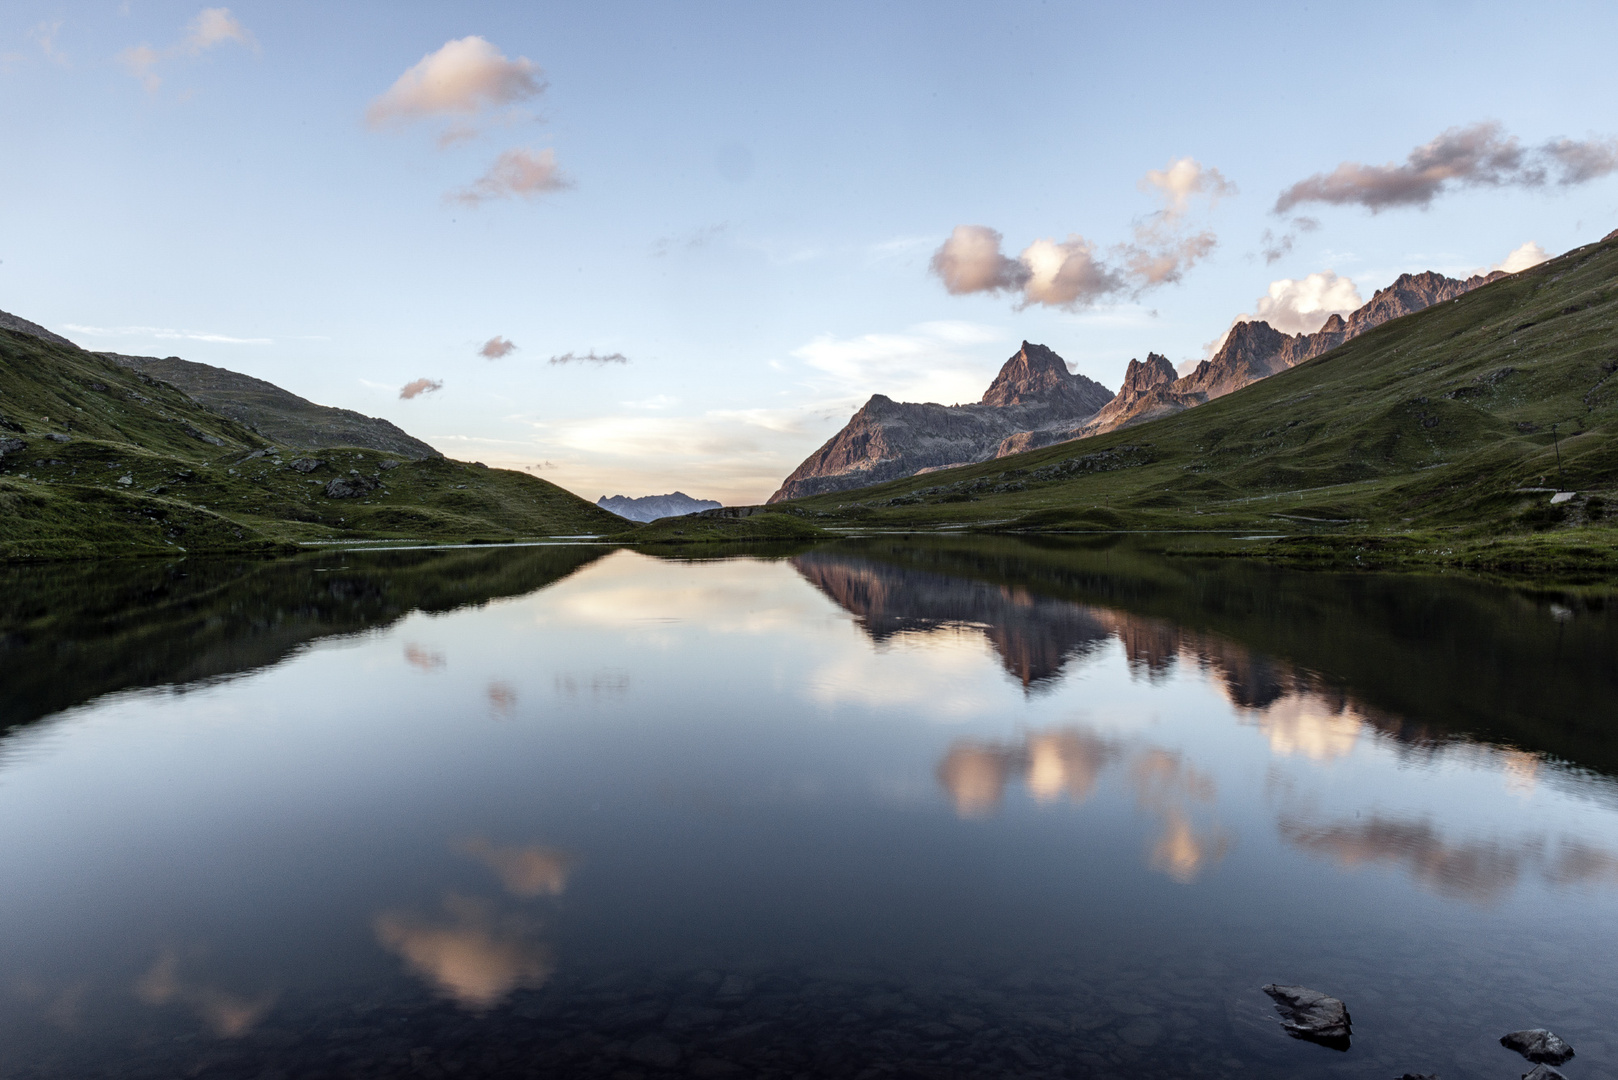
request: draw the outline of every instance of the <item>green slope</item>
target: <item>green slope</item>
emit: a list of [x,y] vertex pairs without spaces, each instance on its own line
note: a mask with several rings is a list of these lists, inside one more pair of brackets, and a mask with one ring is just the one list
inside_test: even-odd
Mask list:
[[[0,560],[235,550],[275,549],[295,542],[345,539],[496,540],[619,531],[623,520],[548,482],[520,473],[438,458],[419,460],[369,449],[345,447],[292,451],[200,404],[172,386],[84,351],[0,329]],[[303,472],[293,462],[322,463]]]
[[[1333,556],[1347,550],[1407,561],[1470,559],[1479,564],[1521,562],[1618,569],[1608,512],[1618,488],[1618,242],[1609,238],[1451,301],[1386,324],[1319,358],[1185,413],[1123,430],[998,460],[787,504],[823,525],[927,529],[954,525],[1009,530],[1188,529],[1292,534],[1282,552]],[[1576,491],[1576,498],[1552,506],[1550,491],[1530,492],[1529,487]]]

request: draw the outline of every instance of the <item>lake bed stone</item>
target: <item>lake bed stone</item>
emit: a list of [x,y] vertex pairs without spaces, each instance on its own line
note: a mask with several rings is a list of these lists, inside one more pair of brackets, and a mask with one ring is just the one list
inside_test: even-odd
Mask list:
[[1267,984],[1261,989],[1274,1000],[1276,1009],[1283,1017],[1283,1028],[1294,1037],[1346,1051],[1351,1033],[1351,1020],[1345,1004],[1341,1000],[1305,987],[1294,985]]
[[1574,1057],[1574,1050],[1567,1042],[1547,1029],[1540,1028],[1515,1031],[1501,1037],[1500,1044],[1519,1053],[1532,1062],[1559,1065]]

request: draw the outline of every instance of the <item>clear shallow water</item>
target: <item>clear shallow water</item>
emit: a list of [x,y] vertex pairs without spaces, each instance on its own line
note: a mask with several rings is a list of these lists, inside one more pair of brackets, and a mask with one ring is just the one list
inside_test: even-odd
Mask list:
[[[0,794],[0,1076],[1375,1076],[1518,1076],[1528,1065],[1495,1043],[1508,1029],[1549,1025],[1577,1048],[1569,1076],[1609,1075],[1618,1057],[1618,632],[1606,597],[1535,595],[1446,580],[1319,576],[1145,557],[1119,547],[960,541],[925,545],[851,542],[765,557],[683,562],[591,547],[443,553],[353,553],[287,562],[6,570]],[[1259,985],[1300,982],[1348,1001],[1355,1035],[1346,1054],[1285,1037]]]

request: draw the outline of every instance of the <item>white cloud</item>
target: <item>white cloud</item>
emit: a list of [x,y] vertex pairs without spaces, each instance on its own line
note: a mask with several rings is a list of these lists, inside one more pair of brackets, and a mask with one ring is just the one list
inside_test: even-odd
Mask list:
[[1142,190],[1156,189],[1165,203],[1160,213],[1171,220],[1181,218],[1190,208],[1192,196],[1205,195],[1211,205],[1223,197],[1236,194],[1237,190],[1216,168],[1203,166],[1191,157],[1185,157],[1171,162],[1164,170],[1149,170],[1139,183]]
[[470,36],[448,42],[403,73],[388,90],[376,98],[367,108],[366,120],[372,127],[439,116],[473,117],[486,109],[508,106],[541,94],[546,86],[540,68],[527,58],[509,59],[482,37]]
[[945,321],[916,325],[905,333],[876,333],[847,337],[823,335],[792,351],[792,355],[822,376],[811,380],[810,387],[820,399],[819,407],[846,415],[848,408],[862,404],[872,393],[881,392],[897,400],[954,403],[978,400],[1002,358],[986,358],[982,346],[1006,339],[1002,331],[977,324]]
[[186,35],[179,43],[160,50],[144,43],[124,50],[117,57],[131,75],[139,80],[148,92],[156,92],[162,81],[156,70],[161,63],[183,56],[196,56],[228,41],[256,50],[257,44],[252,35],[227,8],[204,8],[188,26]]
[[1317,332],[1332,314],[1346,315],[1364,305],[1363,301],[1352,279],[1340,276],[1330,269],[1298,279],[1283,279],[1271,282],[1266,295],[1257,300],[1253,317],[1267,322],[1276,329],[1289,334]]
[[540,151],[517,148],[502,152],[482,178],[468,187],[452,193],[448,197],[467,206],[475,206],[492,199],[515,197],[529,199],[573,186],[556,165],[554,151],[548,148]]
[[509,340],[497,335],[484,343],[479,350],[479,355],[489,359],[500,359],[517,350],[517,346]]
[[1543,249],[1537,242],[1527,241],[1509,253],[1503,261],[1494,265],[1491,269],[1504,271],[1508,273],[1516,273],[1549,260],[1552,256]]
[[238,337],[209,332],[144,326],[98,327],[64,323],[65,329],[78,334],[93,337],[148,337],[163,340],[190,340],[211,343],[234,344],[273,344],[273,339],[260,337],[250,338]]

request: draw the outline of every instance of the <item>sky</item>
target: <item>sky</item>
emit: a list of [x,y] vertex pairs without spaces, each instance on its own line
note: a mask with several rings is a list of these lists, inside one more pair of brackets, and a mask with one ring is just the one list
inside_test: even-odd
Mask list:
[[528,470],[588,498],[682,492],[731,504],[761,502],[874,392],[910,401],[974,402],[1024,339],[1050,346],[1075,370],[1116,390],[1129,361],[1153,351],[1193,365],[1244,315],[1299,333],[1362,303],[1402,272],[1516,270],[1618,229],[1617,7],[1609,4],[1292,5],[576,3],[188,3],[7,0],[0,24],[0,306],[96,350],[190,358],[264,378],[315,401],[388,418],[453,457]]

